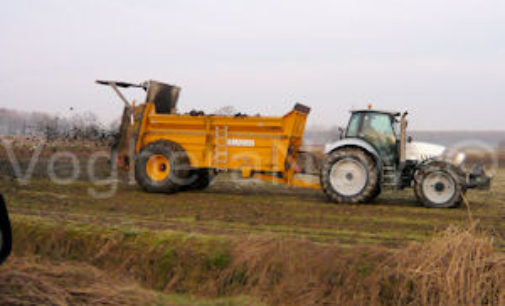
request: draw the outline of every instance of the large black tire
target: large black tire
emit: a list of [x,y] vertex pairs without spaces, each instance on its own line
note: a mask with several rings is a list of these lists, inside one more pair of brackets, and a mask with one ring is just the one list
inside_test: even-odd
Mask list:
[[189,184],[183,187],[182,190],[202,190],[208,187],[213,180],[215,178],[216,174],[214,169],[192,169],[188,177],[188,182]]
[[414,189],[413,187],[415,197],[417,201],[418,205],[419,206],[424,205],[423,202],[421,194],[420,196],[420,191],[416,185],[418,184],[414,183]]
[[[165,140],[160,140],[146,145],[137,157],[135,165],[135,177],[138,184],[145,190],[149,192],[168,193],[173,193],[178,191],[186,182],[189,172],[190,162],[188,157],[183,148],[179,145],[173,142]],[[161,162],[161,166],[164,166],[167,174],[163,174],[163,169],[158,170],[159,177],[155,177],[148,172],[149,162],[153,158],[166,159],[167,163]]]
[[377,186],[372,194],[370,199],[368,200],[372,200],[374,199],[380,195],[382,191],[380,184],[377,184]]
[[320,179],[322,188],[327,197],[332,201],[338,203],[361,203],[370,201],[380,193],[379,178],[376,163],[372,156],[358,148],[347,147],[335,150],[334,152],[330,153],[323,164],[320,175]]
[[464,181],[464,175],[454,166],[445,162],[433,162],[421,166],[416,172],[415,177],[414,192],[417,198],[425,207],[432,208],[455,208],[460,206],[465,192]]

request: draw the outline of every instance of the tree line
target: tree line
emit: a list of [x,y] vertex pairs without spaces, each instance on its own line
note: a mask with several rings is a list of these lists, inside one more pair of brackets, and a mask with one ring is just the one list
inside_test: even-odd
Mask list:
[[83,113],[79,113],[66,117],[37,112],[30,112],[13,110],[0,108],[0,135],[12,135],[36,137],[44,137],[50,141],[59,139],[80,140],[106,141],[116,137],[118,123],[116,122],[107,126],[100,122],[96,115],[89,112]]

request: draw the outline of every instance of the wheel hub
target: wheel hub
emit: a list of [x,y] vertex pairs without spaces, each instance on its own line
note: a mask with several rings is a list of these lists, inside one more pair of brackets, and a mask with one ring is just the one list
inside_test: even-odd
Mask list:
[[150,157],[147,162],[146,167],[146,171],[150,179],[154,181],[162,181],[166,179],[169,175],[170,171],[170,162],[165,156],[160,154],[157,154]]
[[439,192],[443,192],[445,188],[445,186],[443,182],[438,182],[436,183],[435,183],[434,187],[435,191]]
[[423,193],[428,200],[433,203],[438,204],[443,204],[449,202],[453,198],[456,193],[456,183],[452,177],[447,173],[443,171],[434,171],[436,172],[429,173],[424,179],[422,183],[422,189]]
[[362,163],[352,158],[343,158],[335,163],[330,170],[330,183],[336,192],[344,196],[353,196],[358,194],[366,187],[368,180],[368,172]]

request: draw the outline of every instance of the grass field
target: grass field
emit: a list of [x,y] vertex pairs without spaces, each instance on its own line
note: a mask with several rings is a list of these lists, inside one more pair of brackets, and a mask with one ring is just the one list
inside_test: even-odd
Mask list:
[[[45,179],[34,179],[29,186],[18,186],[14,183],[4,182],[5,197],[8,201],[10,210],[14,215],[34,216],[47,220],[54,220],[64,224],[68,222],[92,223],[107,227],[118,226],[135,229],[170,230],[207,235],[225,235],[238,236],[246,234],[267,234],[307,239],[318,242],[332,243],[337,242],[344,245],[367,244],[377,244],[389,247],[398,247],[412,241],[422,241],[450,225],[468,225],[468,213],[464,206],[458,209],[428,209],[418,206],[411,190],[396,192],[385,192],[373,203],[357,205],[338,205],[328,202],[320,191],[289,188],[260,181],[231,183],[225,175],[220,175],[211,187],[202,192],[182,192],[172,195],[144,193],[137,186],[123,183],[113,197],[105,199],[95,199],[88,194],[88,188],[95,188],[91,183],[81,181],[68,185],[56,185]],[[494,178],[494,188],[490,191],[469,191],[467,195],[473,217],[479,220],[479,226],[493,233],[497,239],[497,247],[504,248],[505,224],[500,216],[505,215],[505,171],[500,171],[498,176]]]
[[[57,185],[42,175],[36,175],[26,187],[7,177],[2,178],[2,187],[13,221],[15,257],[10,262],[12,266],[24,261],[32,264],[35,256],[38,265],[52,266],[65,265],[89,265],[110,276],[109,283],[125,276],[149,291],[144,302],[148,304],[186,305],[199,303],[203,305],[278,304],[334,303],[383,304],[392,301],[402,304],[422,304],[423,292],[433,292],[421,285],[416,289],[395,289],[404,279],[391,281],[391,269],[406,269],[416,261],[404,262],[401,258],[429,251],[425,257],[433,256],[432,245],[443,245],[447,252],[437,264],[447,261],[448,269],[455,258],[468,258],[471,263],[477,257],[465,251],[474,248],[483,258],[484,271],[490,271],[501,281],[496,292],[489,289],[476,302],[493,304],[504,299],[503,280],[503,253],[505,246],[505,169],[501,169],[494,178],[492,191],[471,191],[467,193],[470,210],[465,206],[457,209],[427,209],[417,205],[412,190],[397,192],[385,191],[372,204],[350,205],[329,203],[320,191],[292,188],[259,181],[231,181],[229,175],[220,175],[207,190],[196,192],[183,192],[171,195],[146,193],[122,179],[116,192],[111,198],[97,199],[89,195],[88,189],[95,187],[84,178],[68,185]],[[427,304],[445,300],[443,292],[450,292],[441,285],[435,299],[428,297]],[[473,304],[474,300],[450,295],[445,301],[455,299],[464,304]],[[454,230],[455,226],[460,229],[472,227],[477,238],[469,238],[464,230]],[[405,279],[417,285],[418,276]],[[455,245],[444,245],[445,241],[453,241]],[[446,229],[455,235],[447,237]],[[166,295],[159,301],[160,291]],[[8,269],[9,261],[1,269]],[[490,287],[497,288],[493,280]],[[467,241],[477,241],[470,246]]]

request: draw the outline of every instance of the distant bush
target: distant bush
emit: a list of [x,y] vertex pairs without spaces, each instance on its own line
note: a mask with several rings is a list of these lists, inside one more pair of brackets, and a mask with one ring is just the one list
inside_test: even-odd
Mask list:
[[0,109],[0,134],[7,135],[40,136],[45,137],[48,141],[61,140],[84,140],[106,142],[112,142],[117,135],[118,124],[114,123],[109,126],[102,124],[95,114],[89,112],[76,114],[68,117],[55,116],[37,112],[28,112],[16,111],[5,109]]
[[107,127],[100,123],[96,115],[89,113],[84,113],[75,115],[69,118],[61,118],[57,117],[40,122],[40,129],[45,137],[50,141],[58,139],[77,140],[83,140],[105,142],[110,142],[117,137],[117,126],[114,124]]

